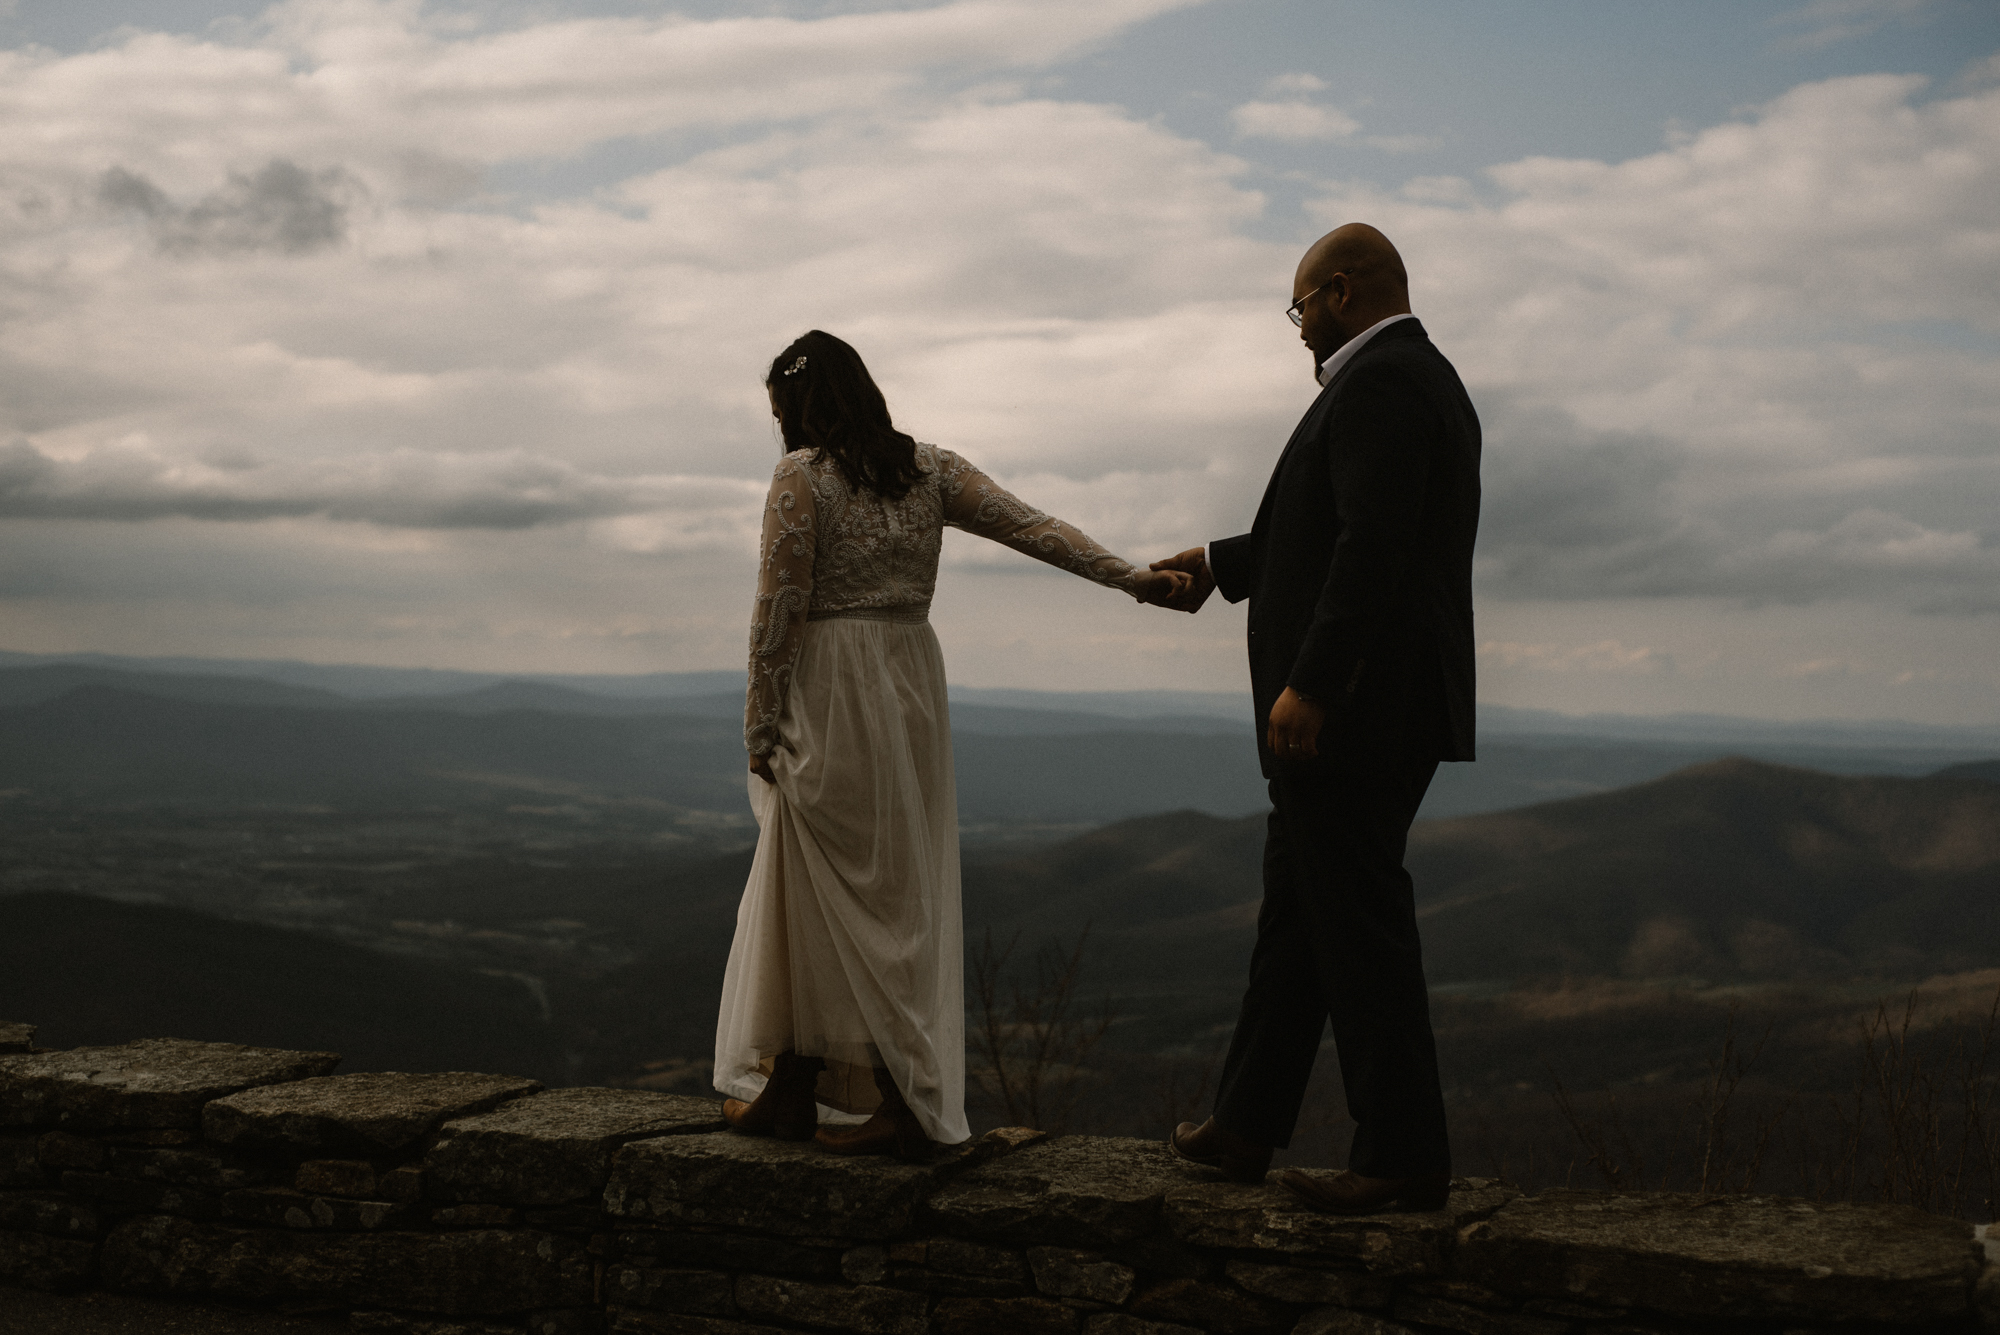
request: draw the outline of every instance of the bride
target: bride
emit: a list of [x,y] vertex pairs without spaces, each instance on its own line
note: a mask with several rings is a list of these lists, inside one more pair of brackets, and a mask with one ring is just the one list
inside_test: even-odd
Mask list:
[[944,664],[928,619],[945,525],[959,527],[1149,603],[1163,603],[1187,586],[1188,575],[1135,568],[1069,526],[1020,502],[959,455],[900,433],[858,353],[841,339],[814,329],[774,360],[765,381],[786,448],[767,495],[751,635],[746,727],[751,799],[761,832],[739,913],[721,998],[714,1071],[728,1123],[739,1131],[801,1141],[816,1134],[823,1106],[835,1112],[815,1138],[834,1153],[917,1155],[970,1138],[964,1112],[963,971],[958,831]]

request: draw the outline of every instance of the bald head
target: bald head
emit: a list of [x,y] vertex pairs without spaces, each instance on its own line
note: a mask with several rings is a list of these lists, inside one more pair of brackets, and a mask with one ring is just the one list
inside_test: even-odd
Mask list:
[[1297,296],[1327,283],[1337,273],[1347,274],[1357,296],[1402,301],[1407,309],[1408,288],[1406,271],[1398,251],[1384,234],[1366,223],[1349,223],[1329,232],[1312,245],[1298,266],[1295,284]]
[[1319,293],[1302,309],[1306,320],[1301,336],[1318,357],[1324,357],[1352,337],[1387,317],[1410,312],[1407,275],[1398,251],[1384,234],[1366,223],[1348,223],[1324,235],[1310,247],[1296,269],[1293,294],[1295,301]]

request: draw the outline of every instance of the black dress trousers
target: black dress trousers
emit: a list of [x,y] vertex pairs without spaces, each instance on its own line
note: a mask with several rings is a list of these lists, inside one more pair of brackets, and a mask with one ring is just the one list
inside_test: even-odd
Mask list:
[[1284,1148],[1291,1139],[1323,1034],[1331,1019],[1350,1116],[1357,1122],[1347,1166],[1366,1177],[1400,1178],[1450,1172],[1450,1153],[1410,877],[1403,865],[1408,832],[1438,765],[1431,748],[1349,747],[1308,767],[1276,766],[1263,868],[1264,893],[1247,991],[1220,1082],[1215,1112],[1222,1126],[1259,1144]]

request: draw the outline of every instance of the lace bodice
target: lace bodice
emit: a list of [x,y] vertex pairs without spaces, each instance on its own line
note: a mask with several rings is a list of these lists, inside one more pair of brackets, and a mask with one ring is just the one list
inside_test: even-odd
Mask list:
[[758,584],[751,629],[745,742],[752,756],[769,754],[779,742],[776,725],[784,706],[808,620],[845,616],[925,620],[934,591],[944,528],[947,524],[996,541],[1096,582],[1135,594],[1136,567],[1097,546],[1088,536],[1015,498],[955,452],[919,443],[916,457],[923,476],[900,501],[850,488],[833,463],[810,449],[786,454],[775,469],[765,505]]

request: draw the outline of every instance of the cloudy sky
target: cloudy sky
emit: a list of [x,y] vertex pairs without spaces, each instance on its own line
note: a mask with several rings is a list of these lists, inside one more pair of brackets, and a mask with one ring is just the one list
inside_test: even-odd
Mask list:
[[[1245,529],[1276,452],[1316,388],[1283,309],[1302,246],[1351,218],[1381,225],[1409,260],[1417,311],[1468,383],[1488,432],[1479,581],[1482,694],[1491,702],[1567,709],[2000,722],[2000,7],[1987,0],[1516,0],[924,0],[908,3],[561,0],[0,0],[0,647],[594,673],[732,667],[743,659],[758,503],[776,451],[759,372],[798,331],[824,326],[862,348],[906,430],[965,452],[1027,497],[1137,560]],[[985,686],[1234,688],[1242,679],[1240,608],[1172,617],[969,539],[950,543],[935,619],[956,681]]]

